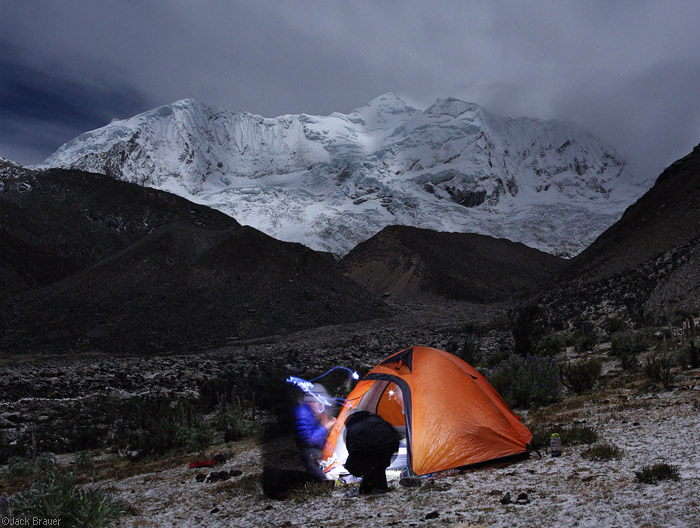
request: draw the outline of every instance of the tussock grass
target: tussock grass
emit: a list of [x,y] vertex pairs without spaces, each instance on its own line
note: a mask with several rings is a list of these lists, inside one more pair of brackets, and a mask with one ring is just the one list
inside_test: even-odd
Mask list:
[[677,467],[665,463],[661,463],[650,466],[645,466],[639,471],[635,471],[636,478],[639,482],[647,484],[656,484],[664,480],[672,480],[676,481],[679,480],[679,471]]
[[622,456],[622,452],[618,447],[605,443],[601,443],[585,450],[580,454],[584,459],[596,461],[606,461],[620,458]]
[[112,525],[121,516],[127,512],[126,505],[99,489],[83,489],[75,486],[73,474],[62,474],[52,471],[44,478],[34,483],[28,491],[19,494],[12,499],[11,506],[14,516],[19,519],[28,519],[31,526],[40,523],[39,519],[47,519],[58,520],[61,527],[74,528],[99,528]]

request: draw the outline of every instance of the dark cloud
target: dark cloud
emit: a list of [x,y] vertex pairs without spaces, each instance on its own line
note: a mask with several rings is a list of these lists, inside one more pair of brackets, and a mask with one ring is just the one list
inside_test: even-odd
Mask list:
[[[0,46],[1,88],[0,156],[22,151],[20,162],[38,162],[72,135],[122,116],[189,96],[233,111],[246,111],[272,116],[286,113],[348,111],[389,90],[420,106],[428,104],[437,97],[451,95],[479,103],[497,114],[571,119],[615,146],[638,166],[641,176],[650,177],[700,141],[699,114],[700,33],[696,29],[700,4],[690,1],[542,2],[382,1],[194,2],[183,0],[104,2],[73,0],[54,2],[4,2],[0,7],[0,31],[9,46]],[[31,124],[38,122],[47,124],[37,132]]]

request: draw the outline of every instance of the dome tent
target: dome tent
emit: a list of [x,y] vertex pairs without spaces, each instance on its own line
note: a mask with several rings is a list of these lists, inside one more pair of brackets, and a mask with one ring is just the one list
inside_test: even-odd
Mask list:
[[512,412],[503,399],[482,375],[464,361],[447,352],[432,348],[417,346],[396,353],[380,363],[367,374],[348,395],[346,403],[328,437],[323,452],[323,458],[328,461],[334,457],[343,464],[347,457],[342,431],[349,415],[354,409],[367,410],[377,414],[399,429],[405,427],[409,469],[418,476],[529,452],[533,435]]

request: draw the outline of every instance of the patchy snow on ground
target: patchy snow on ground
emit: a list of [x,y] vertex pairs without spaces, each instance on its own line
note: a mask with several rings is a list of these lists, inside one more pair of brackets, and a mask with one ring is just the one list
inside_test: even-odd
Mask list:
[[[700,523],[700,377],[696,374],[687,383],[671,391],[645,394],[623,389],[593,395],[581,405],[560,405],[553,413],[554,421],[584,422],[598,431],[600,441],[622,448],[622,458],[599,462],[585,460],[580,454],[589,446],[564,447],[562,457],[554,458],[545,453],[519,462],[433,476],[423,479],[421,488],[404,488],[394,482],[389,493],[375,496],[358,496],[356,485],[338,486],[329,494],[305,495],[283,501],[267,499],[262,494],[257,480],[262,470],[262,449],[250,441],[237,443],[229,460],[224,465],[208,470],[179,467],[99,484],[134,506],[138,514],[123,518],[122,525],[128,527],[147,526],[170,527],[195,526],[267,527],[457,526],[518,527],[548,526],[607,527],[698,527]],[[658,463],[667,463],[679,467],[681,479],[652,485],[638,483],[634,471]],[[244,474],[219,483],[196,482],[197,474],[233,469],[241,470]],[[505,505],[500,502],[506,492],[515,501],[519,493],[526,493],[530,503]]]

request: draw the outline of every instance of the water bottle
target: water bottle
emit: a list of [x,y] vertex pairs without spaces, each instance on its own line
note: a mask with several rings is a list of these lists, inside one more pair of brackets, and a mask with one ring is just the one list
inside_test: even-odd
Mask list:
[[561,436],[557,433],[552,433],[550,440],[550,452],[553,457],[557,457],[561,455]]

